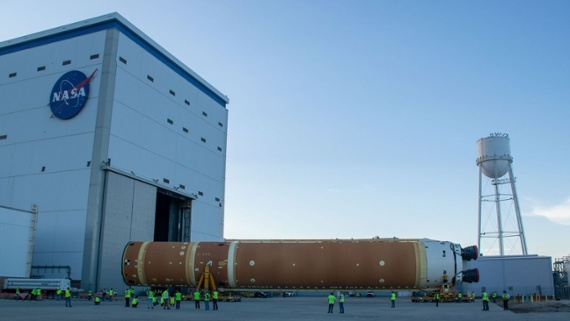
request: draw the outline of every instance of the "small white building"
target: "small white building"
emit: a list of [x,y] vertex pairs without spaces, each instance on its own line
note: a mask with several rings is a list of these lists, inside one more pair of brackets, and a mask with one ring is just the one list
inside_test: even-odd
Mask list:
[[0,123],[0,205],[16,208],[28,208],[34,202],[39,208],[32,266],[70,266],[72,280],[81,280],[82,289],[124,288],[121,272],[121,254],[128,241],[214,241],[223,239],[225,171],[229,99],[117,13],[113,13],[0,43]]
[[462,285],[462,292],[467,293],[475,290],[476,295],[480,296],[483,290],[487,291],[490,295],[494,290],[500,297],[505,290],[511,296],[523,295],[527,296],[535,294],[539,294],[551,296],[554,294],[554,287],[552,271],[552,262],[551,257],[532,255],[519,255],[515,256],[481,256],[477,260],[468,262],[466,267],[470,269],[477,268],[480,276],[478,283],[468,283]]

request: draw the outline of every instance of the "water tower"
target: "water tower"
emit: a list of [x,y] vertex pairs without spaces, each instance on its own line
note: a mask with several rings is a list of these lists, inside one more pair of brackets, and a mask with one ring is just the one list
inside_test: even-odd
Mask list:
[[[518,199],[515,184],[515,179],[513,175],[512,164],[513,159],[510,154],[510,141],[507,134],[495,133],[488,137],[477,140],[478,153],[477,164],[479,168],[479,204],[478,208],[479,224],[479,230],[478,245],[481,252],[488,255],[497,254],[501,256],[505,255],[505,242],[510,240],[510,245],[519,243],[512,243],[513,239],[519,238],[522,255],[527,255],[527,249]],[[513,218],[512,212],[513,208],[515,213]]]

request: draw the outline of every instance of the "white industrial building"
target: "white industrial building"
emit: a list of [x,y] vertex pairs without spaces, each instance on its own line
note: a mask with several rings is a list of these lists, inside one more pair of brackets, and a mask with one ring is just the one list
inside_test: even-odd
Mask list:
[[555,288],[554,287],[552,273],[552,262],[551,257],[535,255],[516,255],[512,256],[483,256],[475,261],[471,261],[466,264],[469,269],[478,268],[480,277],[479,282],[460,285],[462,292],[469,293],[473,291],[479,296],[484,290],[491,294],[494,290],[500,296],[504,290],[512,296],[527,296],[537,294],[550,296],[554,295]]
[[117,13],[113,13],[0,43],[0,123],[0,206],[28,209],[37,204],[38,215],[32,266],[46,266],[44,277],[50,277],[48,266],[69,266],[72,280],[81,280],[82,289],[120,288],[125,286],[121,274],[121,253],[129,240],[152,241],[214,241],[223,239],[225,173],[228,113],[228,98]]

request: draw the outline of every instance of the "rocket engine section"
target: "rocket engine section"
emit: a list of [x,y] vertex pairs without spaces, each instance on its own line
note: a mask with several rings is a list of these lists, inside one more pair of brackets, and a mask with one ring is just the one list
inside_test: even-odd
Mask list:
[[448,242],[423,239],[404,240],[400,239],[351,239],[347,240],[230,240],[223,242],[129,242],[124,249],[122,271],[124,282],[130,286],[196,286],[207,264],[210,272],[219,288],[248,289],[285,289],[308,290],[331,289],[372,289],[376,290],[403,289],[438,289],[445,281],[455,285],[464,282],[478,282],[479,276],[477,269],[463,271],[463,262],[477,258],[479,250],[475,246],[462,249],[459,245]]

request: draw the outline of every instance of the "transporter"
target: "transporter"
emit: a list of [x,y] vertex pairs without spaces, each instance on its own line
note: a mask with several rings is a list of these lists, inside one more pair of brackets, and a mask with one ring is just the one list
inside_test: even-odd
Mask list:
[[465,248],[450,242],[425,239],[374,239],[296,240],[228,240],[221,242],[130,242],[125,246],[122,259],[122,274],[124,282],[129,286],[173,287],[177,286],[200,287],[203,283],[205,288],[243,290],[352,290],[357,289],[383,291],[394,290],[438,290],[444,283],[453,286],[463,283],[479,282],[479,273],[477,269],[463,270],[464,263],[478,258],[478,249],[475,245]]

